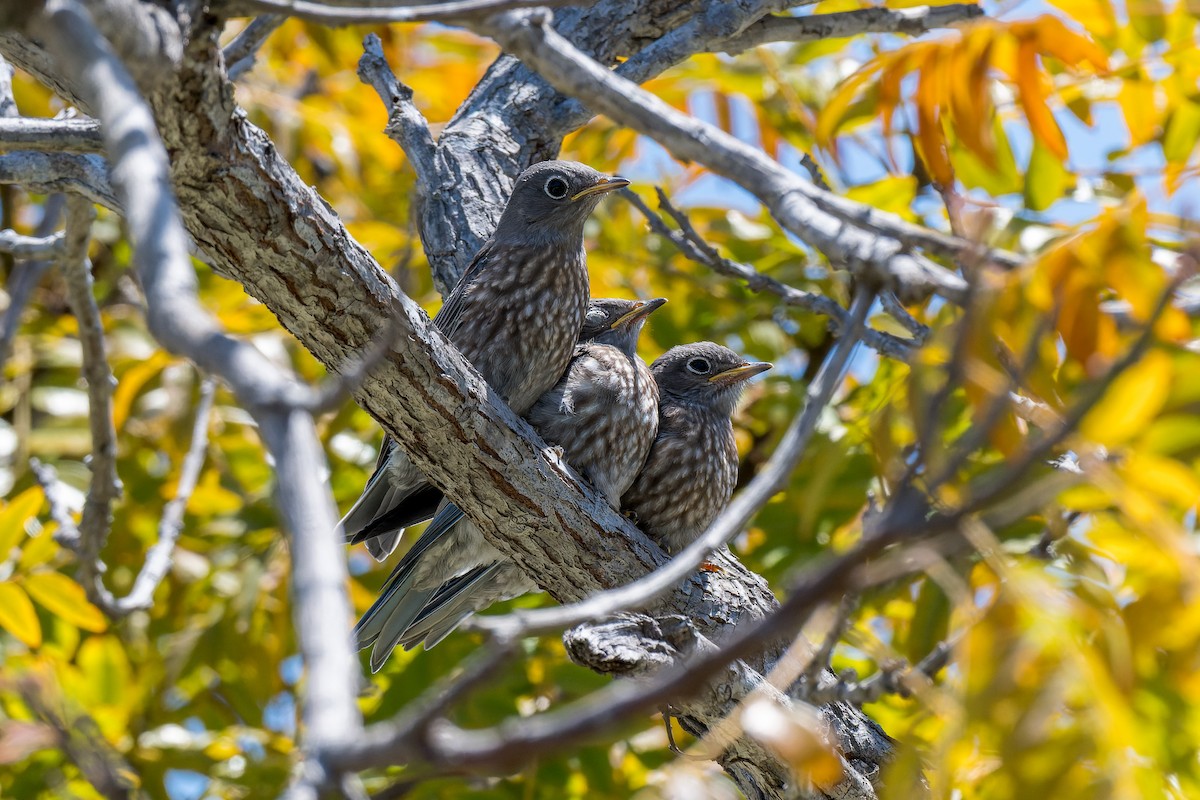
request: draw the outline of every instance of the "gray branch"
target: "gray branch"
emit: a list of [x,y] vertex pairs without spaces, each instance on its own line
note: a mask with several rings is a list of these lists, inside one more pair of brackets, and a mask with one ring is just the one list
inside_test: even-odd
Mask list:
[[[680,225],[679,230],[673,230],[634,193],[627,189],[622,191],[623,196],[645,216],[652,230],[671,241],[689,259],[708,266],[717,273],[744,281],[752,291],[768,291],[778,296],[785,305],[794,306],[828,317],[835,332],[845,330],[850,323],[848,312],[830,297],[801,290],[763,274],[750,265],[723,257],[702,238],[685,215],[673,206],[661,188],[657,188],[660,206]],[[911,358],[913,344],[890,334],[865,327],[860,332],[863,343],[884,355],[904,361]]]
[[15,117],[0,119],[0,152],[19,150],[36,150],[44,152],[75,153],[98,153],[103,147],[98,125],[93,119],[51,119]]
[[739,34],[720,43],[720,50],[730,54],[737,54],[754,47],[775,42],[802,42],[847,37],[868,33],[900,33],[916,36],[937,28],[941,28],[982,16],[984,11],[976,4],[957,4],[937,7],[922,6],[902,9],[870,8],[844,12],[795,17],[766,16]]
[[375,23],[457,22],[467,18],[491,14],[509,9],[571,4],[574,0],[447,0],[407,6],[401,5],[376,5],[354,6],[322,3],[309,0],[239,0],[235,5],[255,11],[303,18],[334,26]]
[[252,68],[256,62],[258,52],[268,37],[286,21],[286,17],[282,15],[266,14],[253,20],[224,48],[223,55],[229,80],[235,81]]
[[[869,284],[894,291],[906,298],[922,298],[935,293],[957,303],[965,297],[966,285],[961,277],[910,251],[915,246],[929,246],[929,231],[871,209],[827,194],[784,169],[764,153],[713,126],[686,115],[592,60],[549,27],[548,11],[512,11],[492,17],[478,27],[539,72],[542,77],[564,93],[585,99],[588,105],[617,122],[653,138],[679,159],[701,163],[756,195],[784,227],[825,254],[836,265],[845,267]],[[958,253],[970,251],[975,245],[948,237],[937,238],[954,242]]]
[[42,193],[54,193],[63,192],[82,195],[93,202],[114,210],[119,210],[120,204],[110,186],[105,162],[101,156],[23,151],[0,155],[0,183],[22,185]]
[[7,253],[19,258],[36,258],[54,256],[63,251],[64,236],[62,232],[57,233],[46,236],[30,236],[22,235],[11,229],[0,230],[0,252]]
[[121,497],[121,487],[116,468],[116,436],[112,413],[112,399],[115,383],[107,358],[103,325],[94,295],[90,261],[87,256],[91,224],[96,212],[90,201],[73,196],[67,200],[67,237],[61,261],[71,307],[78,323],[79,337],[83,353],[83,375],[87,383],[92,454],[89,466],[92,477],[78,528],[61,530],[57,536],[62,543],[78,551],[80,580],[93,603],[104,603],[108,598],[102,582],[102,565],[100,553],[107,539],[112,520],[112,504]]
[[[321,478],[324,456],[310,414],[280,405],[296,383],[251,346],[225,334],[196,300],[196,279],[188,253],[188,243],[168,180],[167,156],[151,113],[122,64],[94,26],[88,13],[71,0],[56,0],[31,23],[101,121],[115,192],[121,200],[134,250],[134,265],[146,293],[148,326],[161,344],[192,359],[229,382],[245,407],[255,415],[261,433],[276,461],[278,506],[285,526],[293,535],[293,577],[296,599],[296,626],[309,674],[304,710],[307,749],[311,752],[330,742],[354,737],[362,724],[356,707],[356,662],[350,647],[345,560],[332,531],[337,515]],[[334,777],[316,774],[311,779],[323,783]]]

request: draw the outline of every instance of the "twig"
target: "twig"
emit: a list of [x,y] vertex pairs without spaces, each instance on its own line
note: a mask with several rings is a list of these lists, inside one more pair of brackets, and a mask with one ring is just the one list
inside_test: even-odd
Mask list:
[[896,660],[884,665],[877,671],[862,681],[842,680],[820,687],[814,686],[806,698],[810,702],[821,704],[840,701],[860,705],[878,700],[886,694],[895,694],[906,698],[911,696],[914,680],[931,681],[949,662],[954,650],[965,636],[965,632],[960,632],[952,637],[939,643],[919,662],[911,667],[902,660]]
[[56,256],[63,250],[64,234],[60,232],[46,236],[28,236],[22,235],[11,229],[0,230],[0,252],[7,253],[20,258],[30,258]]
[[846,595],[837,606],[833,622],[825,636],[820,647],[813,655],[802,676],[802,681],[806,699],[810,699],[809,694],[818,687],[821,674],[830,667],[834,649],[849,623],[852,614],[857,604],[857,598],[852,595]]
[[881,305],[886,312],[911,334],[916,345],[920,346],[924,344],[931,332],[930,328],[913,317],[892,292],[881,292],[880,297]]
[[58,478],[56,470],[50,465],[42,463],[38,458],[31,458],[29,462],[30,469],[36,481],[42,489],[48,503],[50,516],[58,526],[57,536],[65,536],[69,539],[78,539],[79,534],[68,503],[63,494],[64,485]]
[[407,23],[436,21],[447,22],[488,15],[511,9],[578,4],[578,0],[451,0],[412,6],[346,6],[320,3],[309,0],[240,0],[239,5],[246,8],[277,14],[305,18],[329,25],[349,25],[369,23]]
[[465,627],[487,631],[506,638],[512,638],[557,630],[591,620],[602,619],[623,610],[640,607],[674,587],[701,564],[714,551],[738,535],[759,509],[784,486],[803,452],[821,414],[841,382],[843,372],[855,347],[872,299],[871,292],[863,290],[853,300],[850,311],[851,324],[831,349],[807,391],[805,408],[795,418],[766,465],[700,536],[661,568],[629,584],[597,594],[580,602],[553,608],[516,611],[508,615],[475,617],[465,622]]
[[957,4],[935,7],[924,6],[902,9],[870,8],[844,12],[795,17],[766,16],[752,25],[740,34],[724,41],[719,46],[724,52],[735,55],[753,47],[774,42],[803,42],[848,37],[866,33],[897,33],[919,35],[933,29],[945,27],[982,16],[984,12],[977,4]]
[[93,291],[93,284],[87,252],[95,209],[88,200],[72,196],[67,201],[66,241],[61,261],[70,303],[77,320],[83,355],[83,374],[87,383],[92,451],[89,465],[92,477],[78,529],[78,540],[72,540],[66,530],[60,532],[59,541],[79,552],[81,582],[94,602],[104,602],[100,554],[108,535],[112,520],[111,505],[121,497],[121,486],[116,467],[116,433],[113,422],[112,399],[115,381],[107,360],[103,325]]
[[153,594],[169,569],[174,549],[182,529],[185,509],[198,481],[206,458],[209,425],[217,384],[210,376],[202,381],[193,425],[191,443],[182,463],[175,495],[166,505],[158,525],[158,539],[150,549],[129,593],[115,603],[112,610],[119,614],[127,614],[135,610],[148,609],[153,605]]
[[13,118],[0,118],[0,152],[27,150],[63,153],[98,153],[104,148],[98,124],[95,120],[75,118],[55,119],[17,117]]
[[[657,188],[660,205],[680,226],[680,230],[674,231],[632,191],[625,189],[620,194],[645,216],[652,230],[671,241],[689,259],[708,266],[719,274],[744,281],[752,291],[768,291],[779,297],[785,305],[794,306],[828,317],[835,332],[844,330],[849,323],[848,313],[837,302],[826,296],[803,291],[763,274],[750,265],[723,257],[701,237],[684,214],[673,206],[661,188]],[[864,326],[861,334],[863,343],[884,355],[905,361],[911,358],[911,345],[900,338]]]
[[229,81],[235,81],[254,66],[258,52],[269,36],[287,20],[284,15],[266,14],[251,21],[223,50],[223,57]]

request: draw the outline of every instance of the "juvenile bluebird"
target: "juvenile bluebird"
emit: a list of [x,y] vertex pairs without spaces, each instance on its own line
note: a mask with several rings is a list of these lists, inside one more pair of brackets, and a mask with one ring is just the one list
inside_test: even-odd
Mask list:
[[660,391],[659,423],[655,441],[640,473],[622,499],[622,509],[630,514],[642,530],[671,554],[679,552],[707,528],[729,501],[737,480],[738,459],[731,419],[746,380],[771,368],[771,363],[747,361],[729,349],[710,341],[673,347],[650,366]]
[[[583,241],[584,223],[606,193],[629,185],[623,178],[606,176],[580,163],[548,160],[531,166],[519,176],[493,235],[480,249],[433,321],[517,414],[525,414],[536,400],[559,380],[571,358],[588,307],[589,285]],[[369,551],[380,561],[393,551],[406,526],[430,517],[441,502],[441,493],[418,471],[390,437],[385,438],[375,470],[358,500],[338,525],[350,542],[366,541]]]
[[[591,301],[574,355],[562,379],[533,405],[526,418],[545,440],[562,448],[567,461],[616,508],[644,462],[652,444],[658,424],[658,389],[652,373],[636,354],[637,339],[648,315],[667,301],[661,298],[647,301],[601,299]],[[431,648],[471,613],[492,603],[537,590],[537,586],[484,539],[454,504],[445,505],[389,578],[378,601],[368,610],[354,631],[360,648],[372,644],[371,669],[378,670],[398,642],[408,649],[423,640]]]

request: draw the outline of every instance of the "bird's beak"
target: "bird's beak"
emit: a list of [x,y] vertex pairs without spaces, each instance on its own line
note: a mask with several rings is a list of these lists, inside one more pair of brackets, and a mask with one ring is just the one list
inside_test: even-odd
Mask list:
[[709,378],[709,382],[724,386],[729,386],[744,381],[773,367],[770,362],[744,362],[738,366],[719,373]]
[[623,326],[632,324],[638,320],[643,319],[663,305],[667,302],[666,298],[656,298],[648,301],[639,301],[632,310],[623,315],[619,318],[611,325],[611,329],[618,329]]
[[620,177],[613,177],[601,176],[596,183],[582,190],[571,197],[571,201],[576,201],[584,197],[596,194],[606,193],[620,189],[630,185],[630,181]]

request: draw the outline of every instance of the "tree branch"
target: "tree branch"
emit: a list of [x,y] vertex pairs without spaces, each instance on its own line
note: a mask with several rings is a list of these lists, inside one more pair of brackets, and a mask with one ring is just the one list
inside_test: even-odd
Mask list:
[[106,164],[102,158],[96,155],[86,155],[20,151],[0,155],[0,183],[22,185],[43,193],[53,193],[64,192],[81,195],[93,202],[114,210],[120,210],[120,205],[109,183]]
[[[965,282],[957,275],[909,251],[914,246],[928,246],[934,241],[926,230],[858,204],[832,197],[786,170],[761,151],[712,126],[688,116],[592,60],[550,28],[547,11],[513,11],[491,17],[475,26],[528,63],[559,90],[581,99],[616,122],[653,138],[679,159],[701,163],[756,195],[784,227],[872,286],[890,289],[907,299],[924,298],[933,292],[957,303],[965,297]],[[973,252],[975,245],[939,235],[943,243],[953,243],[956,253]]]
[[56,256],[63,251],[64,243],[64,236],[62,232],[57,233],[46,236],[28,236],[22,235],[11,229],[0,230],[0,251],[23,259]]
[[267,14],[253,19],[224,49],[223,58],[229,80],[235,81],[254,66],[259,50],[269,36],[279,28],[287,19],[285,15]]
[[941,28],[983,16],[982,8],[974,4],[955,4],[946,6],[893,9],[878,7],[844,12],[795,17],[766,16],[747,28],[740,34],[725,40],[719,45],[719,49],[734,56],[756,46],[777,42],[801,42],[848,37],[866,33],[901,33],[916,36],[937,28]]
[[36,150],[44,152],[71,153],[99,153],[103,146],[98,125],[93,119],[49,119],[16,117],[12,118],[0,118],[0,152],[20,150]]
[[[656,187],[660,206],[679,226],[679,231],[672,230],[634,193],[626,188],[621,194],[645,216],[652,230],[671,241],[689,259],[708,266],[719,274],[744,281],[752,291],[768,291],[779,297],[785,305],[798,307],[829,318],[832,329],[836,332],[845,330],[850,324],[848,313],[832,298],[798,289],[759,272],[751,265],[724,258],[701,237],[685,214],[673,206],[661,187]],[[860,332],[861,340],[881,354],[904,361],[912,357],[912,345],[904,340],[886,333],[863,327]]]

